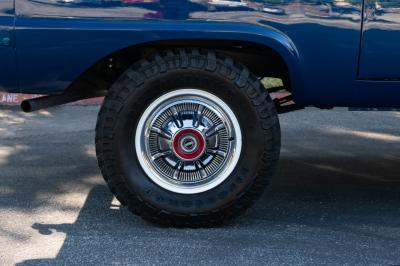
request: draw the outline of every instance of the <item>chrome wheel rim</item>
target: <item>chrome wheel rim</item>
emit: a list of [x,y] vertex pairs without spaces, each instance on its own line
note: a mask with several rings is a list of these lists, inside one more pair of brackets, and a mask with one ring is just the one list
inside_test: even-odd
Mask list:
[[201,90],[193,89],[180,89],[163,95],[150,104],[141,117],[136,130],[135,139],[135,149],[141,167],[150,179],[163,188],[176,193],[187,194],[192,194],[204,192],[214,188],[226,180],[235,168],[240,156],[242,145],[242,137],[240,128],[237,118],[229,106],[217,96]]

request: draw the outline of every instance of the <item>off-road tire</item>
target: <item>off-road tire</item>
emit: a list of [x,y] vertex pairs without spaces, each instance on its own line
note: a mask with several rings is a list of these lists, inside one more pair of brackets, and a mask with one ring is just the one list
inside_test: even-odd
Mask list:
[[[226,56],[206,49],[178,49],[162,51],[135,64],[125,71],[110,89],[101,107],[96,128],[96,150],[99,166],[106,182],[117,199],[134,213],[151,222],[166,226],[191,227],[206,227],[219,225],[227,222],[240,215],[261,196],[276,168],[280,151],[280,126],[274,104],[269,95],[258,79],[243,65]],[[139,163],[135,149],[135,131],[142,113],[153,100],[168,92],[183,87],[197,88],[214,94],[226,102],[235,113],[239,121],[243,137],[243,145],[240,157],[235,169],[225,181],[209,191],[193,194],[182,194],[171,192],[157,185],[148,178]]]

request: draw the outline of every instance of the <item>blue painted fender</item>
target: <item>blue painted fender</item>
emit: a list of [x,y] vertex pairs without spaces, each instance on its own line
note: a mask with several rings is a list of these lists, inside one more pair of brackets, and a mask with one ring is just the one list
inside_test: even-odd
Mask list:
[[294,96],[302,90],[301,71],[298,50],[288,36],[278,30],[268,26],[260,26],[243,23],[205,22],[168,22],[144,21],[88,20],[52,19],[50,24],[47,19],[18,18],[16,22],[16,36],[20,83],[20,90],[25,92],[54,94],[61,92],[87,69],[101,59],[117,51],[127,47],[159,41],[172,40],[223,40],[242,41],[257,44],[273,49],[278,52],[286,63],[290,73]]

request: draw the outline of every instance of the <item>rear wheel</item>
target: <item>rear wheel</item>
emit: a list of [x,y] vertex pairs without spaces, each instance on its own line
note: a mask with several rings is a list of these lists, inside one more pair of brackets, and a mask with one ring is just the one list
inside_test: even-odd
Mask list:
[[99,164],[104,177],[116,197],[133,212],[150,221],[165,225],[182,226],[211,226],[225,222],[239,215],[261,195],[271,176],[278,160],[280,145],[280,134],[278,118],[273,103],[265,90],[246,68],[230,59],[209,51],[180,49],[155,55],[128,69],[114,85],[106,98],[100,111],[96,131],[96,148]]

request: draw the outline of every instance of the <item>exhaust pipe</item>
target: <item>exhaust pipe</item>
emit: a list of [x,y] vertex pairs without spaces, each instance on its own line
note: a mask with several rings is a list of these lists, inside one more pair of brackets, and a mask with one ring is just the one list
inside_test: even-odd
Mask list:
[[26,100],[22,101],[21,106],[22,111],[27,112],[27,113],[50,107],[64,104],[77,101],[96,97],[105,96],[107,93],[107,91],[80,91],[66,91],[64,94],[45,96]]

